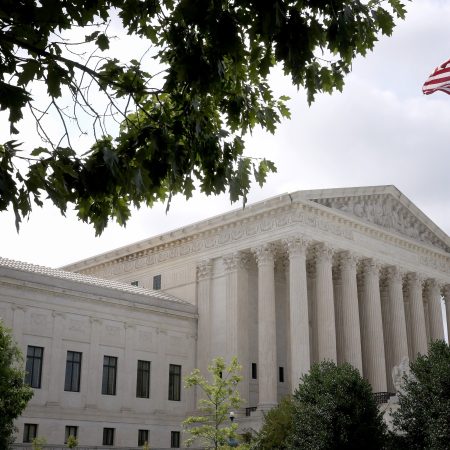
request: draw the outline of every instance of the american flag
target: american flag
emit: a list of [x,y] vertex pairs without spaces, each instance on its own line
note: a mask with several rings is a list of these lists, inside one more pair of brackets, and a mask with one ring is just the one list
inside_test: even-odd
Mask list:
[[450,95],[450,59],[436,68],[433,72],[428,78],[424,84],[422,88],[423,93],[427,95],[431,94],[439,90],[446,93]]

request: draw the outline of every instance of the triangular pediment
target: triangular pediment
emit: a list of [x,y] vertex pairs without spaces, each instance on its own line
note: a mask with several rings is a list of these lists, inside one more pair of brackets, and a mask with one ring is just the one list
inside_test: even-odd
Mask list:
[[450,253],[450,238],[397,189],[393,186],[379,186],[375,187],[333,189],[304,192],[309,200],[330,208],[335,209],[364,221],[377,225],[387,230],[435,247]]

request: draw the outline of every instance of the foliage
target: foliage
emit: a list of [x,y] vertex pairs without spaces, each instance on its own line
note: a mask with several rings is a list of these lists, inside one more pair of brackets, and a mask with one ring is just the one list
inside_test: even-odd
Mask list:
[[[343,89],[344,77],[350,70],[354,57],[372,49],[379,34],[391,35],[395,18],[405,18],[404,0],[269,1],[247,0],[76,0],[69,2],[42,0],[3,0],[0,4],[0,108],[9,114],[10,134],[18,134],[26,107],[33,114],[43,145],[34,149],[26,148],[12,138],[0,146],[0,211],[12,207],[16,216],[16,227],[46,195],[65,214],[68,205],[74,205],[80,219],[93,224],[97,233],[101,233],[111,217],[124,225],[130,214],[130,205],[140,206],[168,200],[179,192],[188,199],[196,186],[209,195],[228,191],[232,201],[246,198],[252,179],[261,184],[275,167],[269,160],[255,160],[244,156],[244,136],[258,126],[273,133],[281,119],[289,116],[286,97],[275,98],[267,77],[274,65],[280,65],[295,86],[306,88],[308,103],[312,102],[316,93]],[[107,55],[108,50],[115,55],[114,40],[108,30],[111,24],[147,43],[149,49],[141,59],[122,62]],[[54,137],[45,121],[50,113],[61,120],[62,135]],[[90,149],[77,146],[78,136],[89,132],[95,141]],[[119,131],[109,131],[112,119],[122,123]],[[28,169],[21,168],[17,160],[28,163]],[[41,106],[38,100],[43,94],[46,103]],[[82,34],[81,43],[72,36]]]
[[433,341],[429,347],[428,355],[419,355],[416,361],[410,364],[411,374],[404,379],[403,393],[399,393],[399,403],[400,409],[393,414],[393,422],[396,433],[401,434],[397,437],[396,448],[439,450],[448,449],[450,440],[450,346],[443,341]]
[[70,448],[74,448],[78,445],[78,441],[76,437],[72,435],[69,435],[67,439],[67,447]]
[[293,409],[294,407],[292,397],[288,396],[282,399],[278,406],[272,409],[265,414],[262,427],[256,438],[252,443],[252,448],[264,450],[283,450],[289,448],[288,441],[292,431]]
[[43,450],[43,447],[46,443],[46,439],[43,437],[35,437],[32,441],[32,449],[35,450]]
[[370,384],[362,378],[358,371],[349,364],[344,364],[339,366],[329,361],[325,361],[318,364],[314,364],[309,373],[303,376],[300,385],[294,394],[292,431],[290,441],[290,448],[295,449],[300,448],[304,449],[327,450],[339,449],[340,450],[379,449],[383,448],[385,437],[385,426],[374,399]]
[[32,389],[28,386],[24,384],[24,377],[23,362],[21,354],[17,346],[13,340],[9,331],[5,328],[0,319],[0,420],[0,448],[5,449],[9,448],[13,441],[13,435],[15,430],[13,422],[22,412],[33,395]]
[[230,422],[229,413],[240,406],[241,400],[237,387],[242,378],[239,373],[242,369],[235,356],[227,367],[223,358],[215,358],[208,367],[208,371],[212,380],[211,382],[200,373],[199,369],[195,369],[185,380],[185,388],[198,387],[200,396],[198,403],[198,409],[203,415],[188,417],[183,423],[186,430],[192,436],[185,442],[189,447],[194,441],[209,448],[217,449],[227,444],[230,439],[236,439],[237,424]]

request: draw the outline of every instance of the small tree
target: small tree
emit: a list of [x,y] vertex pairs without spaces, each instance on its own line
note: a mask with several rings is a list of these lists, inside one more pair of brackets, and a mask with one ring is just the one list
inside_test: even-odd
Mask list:
[[76,437],[72,435],[69,435],[67,439],[67,447],[73,449],[71,448],[75,448],[78,444],[78,441]]
[[420,355],[415,362],[410,364],[411,371],[410,375],[404,378],[403,392],[399,393],[399,409],[393,415],[393,422],[397,437],[395,447],[398,448],[440,450],[448,450],[450,445],[450,346],[443,341],[438,340],[430,344],[428,355]]
[[239,373],[242,368],[235,357],[227,367],[223,358],[215,358],[207,369],[213,379],[210,383],[196,368],[185,380],[185,388],[197,386],[204,395],[198,402],[198,409],[203,415],[189,417],[182,423],[191,436],[186,442],[187,447],[198,440],[208,448],[217,449],[236,437],[237,425],[230,422],[229,413],[240,406],[241,400],[237,387],[242,378]]
[[278,406],[268,411],[265,415],[262,427],[256,438],[252,443],[252,448],[260,450],[271,450],[275,449],[282,450],[289,448],[288,439],[292,432],[293,406],[292,396],[286,396],[281,401]]
[[19,349],[13,340],[9,331],[5,328],[0,319],[0,449],[8,449],[14,440],[13,435],[15,430],[14,421],[22,412],[33,395],[32,389],[28,386],[24,384],[24,374],[22,357]]
[[378,450],[383,448],[386,428],[375,402],[370,384],[362,378],[358,371],[349,364],[344,364],[339,366],[329,361],[326,361],[313,365],[309,374],[303,376],[300,384],[294,395],[293,416],[292,430],[290,440],[290,448],[295,448],[321,450],[361,450]]

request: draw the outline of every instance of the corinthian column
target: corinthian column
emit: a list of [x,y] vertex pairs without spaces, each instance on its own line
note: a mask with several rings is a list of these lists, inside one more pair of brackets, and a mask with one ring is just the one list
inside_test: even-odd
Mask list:
[[266,410],[271,408],[277,404],[277,370],[276,347],[275,284],[274,273],[274,249],[269,243],[254,250],[258,266],[258,358],[259,368],[258,372],[259,376],[259,409]]
[[411,359],[414,361],[419,353],[423,355],[427,353],[427,342],[425,318],[422,292],[423,288],[423,279],[418,273],[411,273],[407,275],[406,285],[407,287],[407,294],[409,298],[411,326],[411,342],[412,352]]
[[349,252],[340,254],[339,263],[341,288],[342,330],[340,330],[342,341],[342,352],[343,360],[349,363],[356,368],[362,373],[362,364],[361,341],[359,311],[356,272],[357,257]]
[[371,383],[374,392],[386,392],[387,388],[386,379],[385,355],[382,318],[379,283],[379,279],[380,265],[372,260],[365,260],[362,265],[360,316],[362,335],[362,351],[363,373],[364,377]]
[[289,318],[290,348],[291,374],[290,379],[292,393],[297,388],[299,381],[303,374],[307,373],[310,368],[310,361],[309,318],[307,288],[306,265],[306,251],[309,241],[302,237],[293,237],[285,241],[289,256]]
[[443,289],[443,293],[445,304],[446,315],[447,323],[447,332],[448,342],[450,342],[450,284],[446,285]]
[[408,357],[407,331],[406,326],[405,312],[403,296],[403,279],[402,272],[396,267],[392,266],[387,268],[385,272],[387,284],[388,299],[388,322],[389,334],[391,338],[391,359],[387,368],[388,374],[390,374],[394,366],[399,365],[404,357]]
[[443,317],[442,318],[441,298],[440,287],[437,281],[433,279],[429,279],[431,280],[427,280],[426,287],[426,294],[428,298],[428,310],[429,314],[430,334],[430,341],[439,339],[444,340]]
[[319,361],[327,359],[337,362],[336,341],[335,314],[333,292],[332,265],[332,260],[333,250],[323,245],[322,245],[315,248],[316,266],[316,289],[317,311],[318,341],[318,357]]
[[[236,357],[240,363],[245,365],[249,360],[248,339],[248,332],[249,328],[248,317],[249,313],[248,308],[248,281],[247,272],[248,256],[238,252],[223,257],[223,261],[225,270],[226,286],[226,357],[229,362],[232,357]],[[248,371],[244,371],[241,375],[244,377],[238,387],[241,397],[244,401],[248,401],[249,397],[248,384]]]
[[197,267],[197,274],[198,286],[197,297],[198,319],[197,342],[197,366],[202,374],[207,374],[207,368],[210,362],[211,342],[210,328],[211,324],[210,309],[211,284],[212,264],[211,259],[199,263]]

